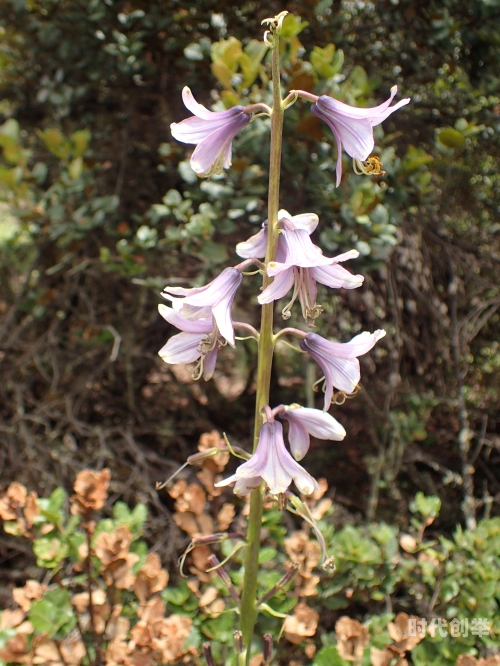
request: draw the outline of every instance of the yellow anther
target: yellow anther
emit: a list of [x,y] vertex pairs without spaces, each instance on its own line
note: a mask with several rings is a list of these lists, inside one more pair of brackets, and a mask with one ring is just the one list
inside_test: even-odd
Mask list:
[[363,161],[357,159],[353,159],[353,166],[354,172],[358,175],[385,175],[386,173],[382,168],[383,164],[378,156],[370,156],[367,160]]

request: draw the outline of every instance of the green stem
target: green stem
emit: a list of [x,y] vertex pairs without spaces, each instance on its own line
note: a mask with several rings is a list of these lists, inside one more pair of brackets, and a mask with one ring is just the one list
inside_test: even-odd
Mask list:
[[[279,235],[278,222],[282,134],[284,109],[281,95],[279,41],[278,34],[273,34],[272,63],[273,105],[271,120],[270,159],[268,205],[268,221],[266,262],[275,261]],[[258,576],[258,565],[263,507],[263,486],[251,492],[244,574],[241,604],[240,627],[247,652],[247,664],[250,658],[250,646],[257,617],[256,603]],[[258,355],[255,425],[253,451],[255,451],[262,423],[261,409],[269,403],[270,382],[274,349],[273,326],[273,303],[262,305],[261,322]],[[265,273],[263,281],[263,289],[272,281]]]

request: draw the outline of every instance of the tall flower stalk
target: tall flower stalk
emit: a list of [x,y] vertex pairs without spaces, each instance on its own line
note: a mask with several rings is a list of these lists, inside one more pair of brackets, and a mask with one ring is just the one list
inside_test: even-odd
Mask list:
[[[236,495],[251,495],[245,544],[243,584],[238,592],[214,554],[212,569],[225,581],[239,613],[239,629],[235,635],[235,650],[238,666],[248,665],[259,605],[270,599],[284,583],[280,583],[258,599],[259,559],[264,500],[266,496],[301,517],[310,525],[320,542],[323,554],[323,567],[332,569],[332,558],[328,557],[324,540],[307,505],[288,489],[293,482],[302,495],[309,495],[320,486],[299,462],[307,455],[311,436],[326,440],[340,441],[347,435],[344,426],[327,413],[332,403],[339,404],[359,391],[360,369],[358,356],[367,353],[386,332],[362,332],[347,343],[332,342],[314,333],[287,327],[274,335],[274,302],[293,289],[292,300],[282,311],[284,320],[290,318],[290,309],[295,300],[299,299],[307,326],[312,329],[323,308],[316,303],[317,281],[331,288],[353,289],[362,286],[363,276],[352,274],[338,264],[358,256],[358,251],[351,250],[329,259],[309,238],[320,220],[313,212],[291,215],[280,207],[280,177],[284,110],[300,97],[314,104],[310,110],[331,125],[338,144],[337,185],[341,177],[341,146],[355,159],[355,173],[381,173],[379,159],[367,155],[373,144],[373,127],[410,100],[403,100],[390,108],[396,89],[386,103],[372,109],[355,109],[330,98],[296,90],[283,99],[280,81],[280,32],[286,11],[263,22],[269,24],[264,39],[271,49],[273,107],[260,103],[214,113],[196,102],[187,88],[183,94],[186,107],[195,115],[171,126],[173,136],[183,142],[197,145],[190,162],[199,175],[219,173],[231,164],[231,142],[238,131],[250,122],[254,113],[264,113],[271,117],[268,216],[260,232],[237,246],[237,253],[246,260],[236,266],[226,268],[209,284],[197,288],[167,287],[162,294],[173,306],[160,305],[161,315],[181,332],[173,336],[159,352],[166,363],[197,362],[192,377],[210,379],[214,371],[218,351],[223,345],[235,346],[234,327],[246,329],[258,343],[255,419],[252,453],[237,454],[247,460],[229,477],[217,483],[218,487],[234,484]],[[301,350],[317,362],[324,375],[316,384],[323,386],[325,394],[323,411],[296,404],[271,408],[270,384],[275,343],[286,334],[298,338]],[[261,320],[259,333],[250,325],[232,320],[232,304],[247,268],[254,263],[263,275],[260,298]],[[198,545],[220,542],[220,534],[195,539],[185,555]],[[288,422],[289,453],[283,431],[283,420]],[[209,646],[206,650],[207,663],[213,663]],[[265,641],[270,656],[269,637]],[[228,441],[227,448],[234,453]]]
[[[278,219],[282,140],[284,105],[281,93],[280,76],[279,35],[280,20],[277,26],[272,23],[269,38],[272,50],[272,70],[273,104],[271,115],[270,157],[268,203],[268,227],[265,263],[275,261],[279,236]],[[258,576],[258,567],[263,507],[263,487],[261,486],[251,492],[247,536],[247,545],[245,559],[245,566],[240,615],[240,627],[245,645],[248,650],[253,635],[257,613],[256,605]],[[262,420],[262,410],[270,401],[270,383],[275,340],[273,332],[274,314],[274,303],[262,304],[258,359],[255,420],[253,452],[256,451]],[[267,287],[272,280],[265,272],[263,278],[263,289]]]

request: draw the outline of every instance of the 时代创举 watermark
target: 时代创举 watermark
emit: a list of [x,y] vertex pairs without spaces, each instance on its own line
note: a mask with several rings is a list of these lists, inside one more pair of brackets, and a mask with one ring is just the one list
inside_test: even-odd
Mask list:
[[490,623],[487,618],[472,618],[469,622],[469,618],[461,619],[454,619],[449,621],[443,618],[433,618],[431,621],[424,618],[410,618],[408,621],[408,636],[415,636],[425,634],[426,632],[433,636],[437,634],[444,638],[450,636],[454,638],[461,637],[474,636],[483,637],[490,634]]

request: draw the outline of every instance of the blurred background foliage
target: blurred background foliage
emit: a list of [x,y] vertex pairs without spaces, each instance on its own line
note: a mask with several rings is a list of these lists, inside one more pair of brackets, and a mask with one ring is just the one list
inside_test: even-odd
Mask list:
[[[349,267],[367,276],[361,290],[319,293],[325,312],[317,324],[319,333],[345,340],[363,329],[387,328],[388,336],[362,361],[363,385],[359,397],[332,411],[349,431],[344,444],[314,447],[308,459],[311,473],[327,473],[337,507],[360,523],[382,519],[404,530],[410,521],[409,505],[418,490],[440,498],[443,508],[432,528],[452,537],[458,522],[473,530],[476,521],[498,514],[500,498],[499,341],[500,183],[499,0],[443,0],[319,1],[259,3],[89,0],[0,0],[0,113],[0,264],[1,474],[45,495],[58,486],[69,488],[75,473],[86,467],[112,468],[114,500],[150,503],[151,511],[145,530],[171,568],[185,539],[172,519],[171,500],[155,493],[154,482],[165,478],[194,451],[200,434],[215,427],[230,433],[233,443],[249,446],[253,413],[255,346],[250,340],[222,353],[213,382],[194,384],[185,368],[163,365],[156,352],[173,332],[157,314],[158,292],[165,284],[202,285],[235,260],[234,245],[257,231],[266,215],[268,121],[257,119],[234,140],[232,169],[210,181],[200,181],[189,167],[190,147],[172,141],[168,125],[188,115],[181,102],[181,88],[188,84],[199,102],[219,107],[269,100],[269,64],[259,21],[286,8],[295,15],[285,23],[283,55],[284,86],[328,94],[354,105],[372,106],[387,98],[392,85],[413,102],[375,129],[376,145],[387,175],[373,179],[352,174],[345,157],[343,184],[336,190],[333,137],[300,100],[285,115],[281,203],[292,214],[313,210],[321,217],[316,239],[329,256],[356,247],[362,256]],[[309,390],[317,370],[284,346],[276,359],[272,404],[322,402]],[[257,278],[248,278],[234,307],[238,318],[257,324]],[[1,536],[3,567],[22,566],[28,554],[7,538]]]

